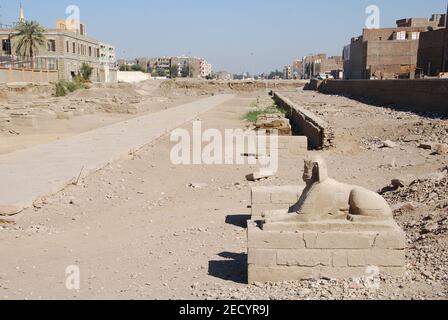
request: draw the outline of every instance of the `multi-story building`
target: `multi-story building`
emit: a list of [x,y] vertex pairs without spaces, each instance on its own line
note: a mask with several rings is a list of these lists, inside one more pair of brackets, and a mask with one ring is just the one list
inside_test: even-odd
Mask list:
[[147,72],[155,73],[162,75],[170,76],[172,72],[177,71],[177,76],[179,77],[183,75],[185,71],[190,78],[206,78],[212,75],[212,65],[208,63],[205,59],[195,57],[179,56],[174,57],[151,57],[149,58],[145,57],[137,58],[135,62],[144,68]]
[[99,58],[100,62],[100,75],[101,81],[107,83],[112,82],[116,82],[117,63],[116,60],[116,52],[115,47],[111,45],[106,43],[101,42],[99,43],[100,49],[100,54]]
[[211,76],[212,72],[212,65],[209,63],[204,59],[200,59],[200,77],[203,78],[207,78]]
[[292,79],[293,76],[292,67],[291,65],[288,65],[284,67],[283,72],[283,79],[288,80]]
[[333,74],[338,74],[343,68],[343,61],[342,56],[329,56],[328,58],[326,54],[316,54],[318,55],[305,56],[302,61],[303,73],[303,79],[310,79],[317,76],[322,73]]
[[116,56],[115,47],[109,44],[104,43],[100,42],[99,44],[100,48],[100,56],[99,60],[102,65],[108,65],[111,67],[116,67]]
[[417,71],[420,75],[429,76],[438,76],[442,73],[448,73],[448,26],[447,19],[448,13],[442,17],[441,21],[444,25],[444,28],[423,33],[420,37],[417,61]]
[[398,20],[396,28],[369,29],[364,29],[362,35],[356,38],[352,38],[351,43],[343,49],[344,63],[344,78],[349,79],[372,79],[414,78],[417,67],[417,56],[421,34],[429,30],[440,28],[446,15],[433,15],[430,19],[414,18]]
[[[77,25],[73,24],[69,24],[64,20],[57,20],[55,29],[46,29],[44,35],[47,40],[47,47],[37,53],[37,59],[39,67],[58,70],[58,79],[71,80],[78,74],[81,67],[85,62],[93,68],[92,73],[91,80],[95,82],[105,81],[101,79],[101,55],[100,51],[101,47],[100,42],[88,36],[86,32],[86,26],[82,24]],[[16,32],[14,28],[0,29],[0,37],[2,44],[0,55],[4,57],[11,57],[11,61],[19,61],[21,57],[17,57],[13,51],[14,45],[14,35]],[[23,9],[20,10],[19,22],[25,20]],[[107,59],[112,59],[110,54]]]
[[214,78],[218,80],[231,80],[233,79],[233,75],[230,73],[226,71],[219,71],[214,73]]
[[298,79],[302,79],[303,77],[303,60],[298,59],[294,61],[292,67],[293,78]]

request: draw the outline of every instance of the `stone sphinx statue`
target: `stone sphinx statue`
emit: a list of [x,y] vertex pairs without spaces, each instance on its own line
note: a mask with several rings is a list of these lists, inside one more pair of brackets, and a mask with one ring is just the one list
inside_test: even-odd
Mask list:
[[363,188],[351,185],[341,183],[329,177],[326,162],[321,156],[313,156],[305,160],[303,179],[306,183],[306,187],[297,204],[287,213],[283,212],[272,212],[264,214],[266,222],[284,222],[291,221],[306,222],[332,220],[338,219],[356,221],[376,221],[393,219],[392,211],[386,200],[378,194]]

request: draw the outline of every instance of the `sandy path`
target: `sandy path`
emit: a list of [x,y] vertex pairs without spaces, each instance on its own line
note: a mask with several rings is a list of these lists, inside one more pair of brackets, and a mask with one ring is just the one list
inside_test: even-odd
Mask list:
[[24,208],[31,206],[36,199],[55,193],[79,177],[88,175],[110,163],[126,156],[131,152],[138,150],[143,146],[174,129],[178,126],[193,119],[198,115],[232,98],[232,95],[219,95],[200,100],[163,111],[139,117],[88,132],[63,140],[31,148],[0,156],[0,175],[3,181],[0,187],[0,214],[16,214]]
[[[245,282],[245,231],[241,226],[249,213],[250,187],[243,177],[254,168],[227,166],[172,166],[169,160],[171,144],[166,137],[143,149],[134,159],[114,164],[86,179],[82,187],[70,187],[62,193],[48,199],[49,203],[40,210],[28,210],[20,215],[17,230],[1,230],[0,250],[2,257],[0,264],[0,293],[2,297],[17,298],[174,298],[191,298],[195,284],[227,282],[221,278]],[[247,109],[254,98],[237,98],[201,116],[204,128],[210,127],[219,129],[243,127],[241,116]],[[81,292],[68,291],[65,287],[65,268],[70,265],[79,265],[81,269]],[[193,182],[206,182],[209,186],[203,189],[191,189],[186,186]]]

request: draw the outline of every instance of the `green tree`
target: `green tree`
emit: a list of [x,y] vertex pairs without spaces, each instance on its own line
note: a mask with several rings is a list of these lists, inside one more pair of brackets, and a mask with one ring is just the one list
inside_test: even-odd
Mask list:
[[85,63],[83,63],[80,69],[80,74],[83,78],[85,81],[89,81],[93,71],[93,69],[89,64]]
[[141,65],[137,64],[131,66],[131,71],[138,71],[145,72],[145,70]]
[[277,70],[274,71],[270,73],[268,78],[270,79],[274,79],[278,77],[278,78],[282,78],[283,77],[283,73],[281,71]]
[[177,65],[172,65],[170,68],[170,76],[173,80],[173,78],[177,78],[178,76],[179,70],[179,66]]
[[31,68],[34,68],[34,58],[39,52],[46,44],[47,40],[43,33],[46,31],[38,22],[32,21],[26,21],[18,24],[15,29],[15,33],[11,36],[16,39],[14,42],[14,51],[16,55],[26,57],[31,59]]
[[182,77],[186,78],[188,77],[192,77],[194,70],[193,65],[192,67],[190,63],[187,63],[183,65],[181,72]]
[[157,72],[159,77],[166,77],[167,75],[167,70],[163,69],[164,68],[159,68]]

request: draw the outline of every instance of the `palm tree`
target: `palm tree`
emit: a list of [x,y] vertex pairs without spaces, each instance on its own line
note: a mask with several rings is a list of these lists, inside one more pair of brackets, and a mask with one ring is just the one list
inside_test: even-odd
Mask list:
[[14,51],[17,56],[27,57],[31,59],[31,68],[34,68],[34,57],[38,54],[39,50],[45,46],[47,41],[44,35],[45,30],[38,22],[32,21],[26,21],[18,24],[15,29],[15,33],[10,38],[17,38],[14,44]]

